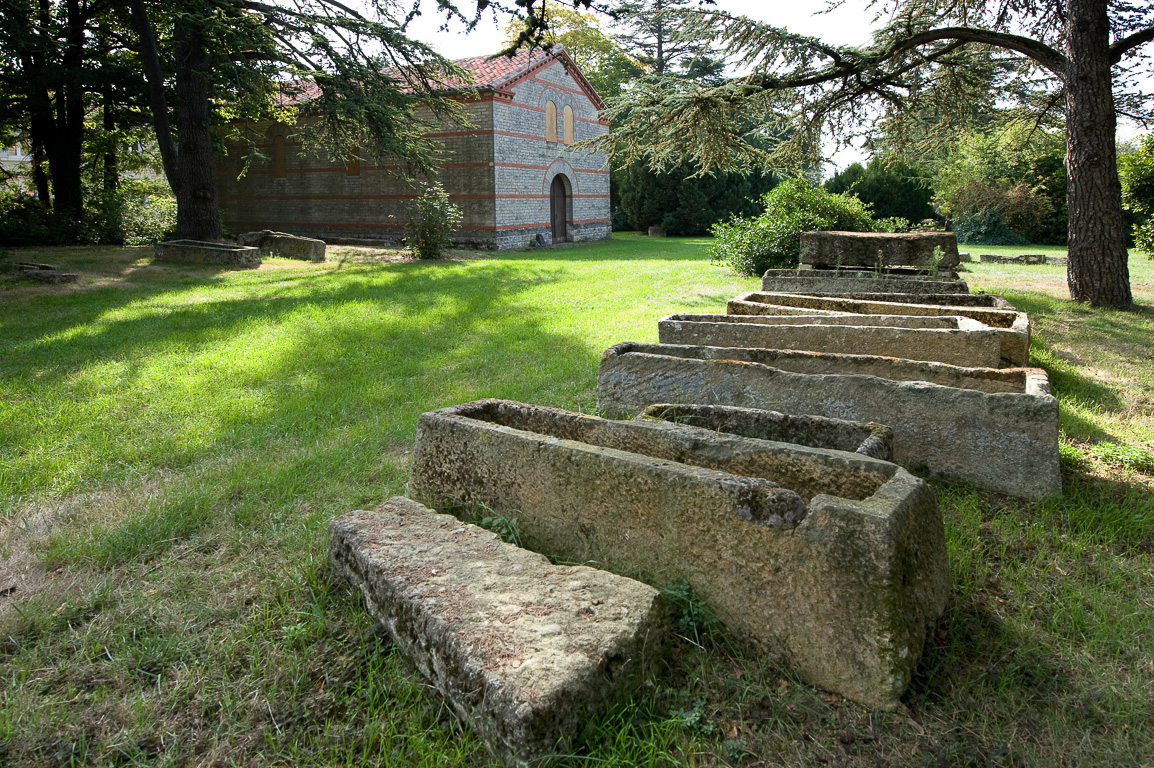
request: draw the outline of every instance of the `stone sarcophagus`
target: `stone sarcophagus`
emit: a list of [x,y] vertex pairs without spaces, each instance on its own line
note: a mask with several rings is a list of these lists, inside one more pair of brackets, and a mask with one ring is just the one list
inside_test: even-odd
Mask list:
[[259,250],[254,247],[190,240],[173,240],[154,244],[154,261],[161,262],[207,264],[244,269],[258,269],[262,263]]
[[829,231],[813,231],[800,234],[800,264],[825,268],[868,268],[872,269],[907,268],[938,270],[954,270],[960,262],[955,234],[947,232],[906,233],[884,233]]
[[[817,296],[796,294],[750,292],[738,296],[727,303],[727,314],[755,316],[797,315],[864,316],[889,315],[907,315],[927,317],[962,317],[978,321],[995,330],[1001,341],[1000,358],[1005,366],[1023,366],[1028,364],[1030,324],[1026,313],[1018,312],[1001,297],[990,295],[966,295],[905,298],[901,301],[878,297]],[[939,302],[954,299],[959,304],[922,303],[930,300]]]
[[865,320],[857,316],[790,315],[694,315],[670,315],[658,321],[660,343],[704,346],[802,350],[815,352],[887,356],[946,363],[971,367],[999,367],[1001,362],[1002,339],[998,331],[978,321],[963,317],[918,318],[929,322],[918,327],[909,323],[911,316],[891,315],[874,315]]
[[969,482],[981,488],[1032,499],[1043,498],[1062,490],[1058,458],[1058,406],[1043,370],[1026,368],[1007,369],[971,368],[893,358],[760,349],[634,343],[626,341],[604,352],[598,374],[598,408],[610,416],[630,417],[654,403],[688,403],[738,406],[886,424],[894,432],[894,461],[903,466]]
[[587,719],[630,694],[647,678],[663,655],[668,630],[666,606],[655,588],[590,567],[552,565],[544,556],[500,541],[495,534],[430,510],[410,499],[394,497],[375,510],[350,512],[330,522],[329,558],[333,573],[362,594],[368,611],[503,764],[534,765],[558,748],[569,747]]
[[419,420],[409,492],[417,500],[440,507],[481,504],[516,519],[523,543],[534,550],[568,562],[589,563],[660,586],[686,582],[735,635],[763,651],[780,655],[806,680],[872,707],[895,707],[921,653],[928,629],[936,623],[951,589],[942,522],[931,486],[896,465],[859,454],[779,443],[658,420],[615,421],[549,408],[489,399],[423,414]]
[[942,294],[947,293],[968,294],[968,285],[963,279],[945,274],[923,275],[892,272],[876,273],[865,270],[786,269],[768,269],[762,276],[762,290],[769,292],[784,292],[816,295],[835,294],[880,293],[921,293]]

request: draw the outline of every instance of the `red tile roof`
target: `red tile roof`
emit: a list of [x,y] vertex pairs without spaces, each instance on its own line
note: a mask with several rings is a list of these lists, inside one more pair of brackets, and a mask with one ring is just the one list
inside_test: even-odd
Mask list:
[[[559,58],[564,62],[570,62],[562,46],[557,45],[548,52],[539,49],[518,51],[513,57],[500,56],[493,58],[486,56],[471,57],[458,60],[452,63],[473,73],[474,82],[470,83],[454,78],[442,82],[441,87],[447,92],[477,89],[490,90],[504,90],[535,70],[548,65],[549,61]],[[293,105],[305,103],[319,95],[319,90],[313,83],[292,83],[288,93],[280,93],[276,103]],[[603,108],[604,104],[580,74],[575,69],[570,72],[586,90],[596,107]]]
[[[476,82],[475,86],[499,89],[517,79],[522,74],[549,59],[553,55],[540,49],[521,50],[511,57],[502,56],[492,59],[487,56],[470,57],[452,62],[461,67],[472,71]],[[552,51],[558,52],[564,49],[557,45]]]

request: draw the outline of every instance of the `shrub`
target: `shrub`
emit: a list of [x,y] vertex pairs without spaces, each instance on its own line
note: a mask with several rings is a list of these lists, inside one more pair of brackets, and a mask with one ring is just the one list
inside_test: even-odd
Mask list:
[[644,231],[653,225],[660,225],[669,236],[694,236],[706,234],[714,224],[732,215],[756,215],[758,198],[773,187],[777,180],[772,174],[752,173],[748,174],[724,173],[713,175],[694,176],[694,169],[686,165],[658,174],[638,162],[615,172],[614,180],[619,194],[621,209],[632,229]]
[[875,156],[866,167],[856,162],[826,182],[824,186],[827,191],[838,193],[849,192],[870,205],[874,216],[880,218],[899,218],[914,221],[932,218],[935,214],[931,201],[933,194],[930,174],[901,160],[889,162]]
[[1027,239],[1004,225],[1000,212],[994,208],[987,208],[977,212],[960,214],[953,220],[953,229],[958,243],[982,245],[1025,245],[1029,243]]
[[405,240],[406,247],[411,254],[421,259],[430,259],[439,258],[452,239],[453,232],[462,222],[462,214],[459,208],[450,202],[449,195],[439,182],[426,183],[421,184],[423,190],[414,203],[409,230],[410,234]]
[[17,194],[0,197],[0,246],[15,247],[47,245],[74,245],[85,241],[83,227],[66,215],[53,211],[31,196]]
[[1154,134],[1148,134],[1139,141],[1137,148],[1122,155],[1119,162],[1119,168],[1123,191],[1123,202],[1126,209],[1137,218],[1133,225],[1134,246],[1145,253],[1149,258],[1154,259]]
[[710,248],[710,255],[715,262],[727,265],[742,274],[759,275],[771,268],[795,267],[799,261],[800,236],[802,232],[818,230],[861,231],[882,231],[881,226],[872,218],[868,206],[852,195],[832,193],[801,179],[792,179],[784,182],[762,197],[763,213],[753,218],[732,217],[727,221],[717,223],[711,230],[716,240]]

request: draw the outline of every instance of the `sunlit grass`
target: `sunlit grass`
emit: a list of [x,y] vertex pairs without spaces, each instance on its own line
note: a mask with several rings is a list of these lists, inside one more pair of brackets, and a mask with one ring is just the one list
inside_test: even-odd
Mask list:
[[[82,273],[76,287],[0,286],[0,589],[16,588],[0,600],[0,765],[112,765],[477,766],[491,762],[482,747],[379,636],[355,595],[327,580],[325,525],[334,515],[404,493],[415,418],[427,410],[489,395],[592,412],[597,361],[604,348],[623,340],[654,341],[657,317],[676,312],[723,312],[726,299],[758,285],[708,264],[702,241],[624,236],[607,243],[509,254],[463,254],[464,260],[415,264],[377,253],[314,265],[273,260],[257,272],[213,272],[202,267],[150,266],[139,249],[63,249],[24,255]],[[1154,263],[1134,258],[1131,267],[1138,307],[1132,312],[1099,311],[1067,303],[1062,268],[969,265],[966,277],[974,290],[1000,291],[1032,316],[1032,363],[1046,367],[1061,405],[1064,496],[1031,504],[951,485],[938,488],[949,540],[955,594],[899,713],[873,713],[801,684],[773,660],[753,656],[704,626],[676,640],[666,669],[638,699],[591,724],[562,765],[1133,765],[1148,761],[1154,737],[1154,362]]]

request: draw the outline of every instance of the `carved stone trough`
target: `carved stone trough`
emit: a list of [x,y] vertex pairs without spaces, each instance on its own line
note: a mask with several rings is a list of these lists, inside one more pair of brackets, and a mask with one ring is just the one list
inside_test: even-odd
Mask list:
[[956,275],[944,274],[925,275],[919,274],[904,274],[893,269],[882,274],[864,270],[788,269],[769,269],[762,275],[762,290],[767,291],[819,295],[829,294],[846,295],[861,293],[968,293],[968,284]]
[[892,315],[874,315],[864,319],[857,316],[788,315],[672,315],[658,320],[659,339],[660,343],[705,346],[803,350],[817,352],[889,356],[975,367],[1000,367],[1002,340],[998,331],[978,321],[962,317],[918,318],[934,321],[933,326],[910,327],[910,316]]
[[958,367],[946,364],[862,355],[842,355],[791,351],[624,342],[609,349],[602,356],[598,377],[598,409],[613,417],[631,417],[653,403],[686,403],[728,405],[885,424],[894,431],[894,461],[903,466],[969,482],[979,487],[1034,500],[1061,491],[1058,457],[1058,407],[1043,370],[1026,368],[1004,369]]
[[[968,304],[938,304],[920,303],[928,297],[911,300],[908,294],[903,301],[888,301],[873,297],[812,296],[808,295],[758,292],[750,292],[738,296],[728,302],[727,313],[731,315],[769,316],[782,315],[907,315],[931,317],[959,316],[976,320],[996,330],[1001,341],[1000,357],[1005,365],[1020,366],[1028,364],[1030,327],[1027,313],[1018,312],[1001,297],[981,294],[957,295],[948,298]],[[944,297],[936,296],[932,300],[941,301]],[[969,302],[979,302],[976,306]]]
[[657,420],[614,421],[543,407],[490,399],[426,413],[420,417],[409,490],[412,497],[432,506],[481,505],[516,518],[523,542],[533,550],[570,562],[591,563],[660,586],[686,582],[737,637],[787,660],[803,679],[872,707],[895,707],[918,661],[928,629],[938,620],[950,589],[942,521],[932,488],[900,467],[859,454],[778,443]]
[[154,260],[160,262],[194,263],[219,265],[244,269],[261,267],[262,262],[259,250],[253,247],[189,240],[176,240],[154,244]]

